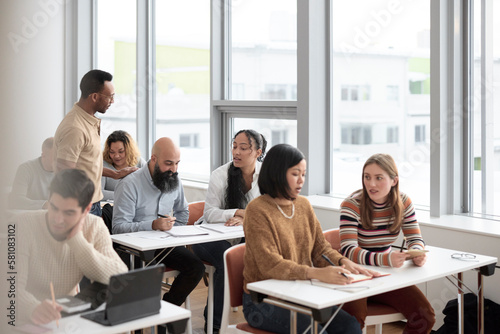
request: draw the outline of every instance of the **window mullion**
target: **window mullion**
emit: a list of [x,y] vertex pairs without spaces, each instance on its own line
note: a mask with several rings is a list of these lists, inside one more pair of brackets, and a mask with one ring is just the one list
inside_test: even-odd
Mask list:
[[484,214],[493,212],[494,196],[494,189],[495,183],[491,181],[494,180],[494,139],[493,126],[494,122],[493,111],[493,24],[493,7],[492,0],[482,0],[481,7],[481,105],[481,173],[482,205],[481,212]]
[[156,139],[154,122],[155,118],[154,99],[154,57],[154,47],[155,43],[154,36],[154,0],[149,0],[145,1],[137,1],[137,80],[136,84],[137,98],[136,102],[137,106],[137,141],[141,151],[148,157],[151,150],[154,138]]

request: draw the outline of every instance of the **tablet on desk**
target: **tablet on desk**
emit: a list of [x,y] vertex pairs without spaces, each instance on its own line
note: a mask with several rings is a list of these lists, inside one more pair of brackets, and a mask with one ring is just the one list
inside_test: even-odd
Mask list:
[[161,263],[160,265],[138,269],[122,274],[111,276],[106,298],[106,305],[104,310],[84,314],[80,315],[85,318],[99,323],[103,325],[110,326],[145,317],[159,313],[161,306],[161,282],[163,275],[165,266]]

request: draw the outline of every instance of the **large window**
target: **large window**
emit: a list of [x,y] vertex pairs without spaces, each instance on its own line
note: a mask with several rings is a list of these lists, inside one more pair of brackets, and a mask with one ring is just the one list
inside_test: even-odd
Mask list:
[[[116,130],[125,130],[137,141],[136,124],[136,102],[137,98],[136,91],[136,27],[136,0],[98,0],[97,5],[97,68],[110,72],[114,76],[113,81],[115,88],[115,94],[114,103],[105,114],[100,116],[103,120],[101,124],[101,142],[104,143],[109,134]],[[148,159],[148,152],[140,152],[144,158]]]
[[[112,131],[119,129],[126,130],[137,139],[141,147],[149,147],[139,140],[154,142],[157,138],[166,136],[171,138],[181,146],[182,170],[183,177],[206,180],[209,176],[210,150],[209,130],[210,112],[210,2],[203,0],[157,0],[146,3],[133,0],[97,0],[97,66],[114,74],[114,83],[116,92],[115,103],[103,117],[101,136],[103,142]],[[139,25],[150,33],[141,35],[141,49],[138,51],[137,30]],[[151,72],[146,66],[137,68],[138,52],[144,53],[142,62],[151,67]],[[146,131],[142,136],[138,136],[137,131],[138,126]],[[147,160],[151,152],[141,152],[143,157]],[[147,15],[150,8],[154,9],[151,17]],[[150,118],[153,124],[143,124]],[[151,80],[150,87],[143,84]],[[145,53],[143,49],[150,49],[150,53]],[[146,9],[138,11],[139,5]],[[139,81],[139,77],[147,79]],[[140,114],[138,118],[138,104]]]
[[[311,195],[330,191],[330,195],[342,198],[361,186],[361,167],[370,155],[381,152],[391,154],[399,166],[401,191],[408,193],[418,207],[431,207],[431,214],[466,212],[499,216],[500,207],[493,204],[500,201],[500,108],[499,104],[500,48],[497,36],[500,31],[500,0],[466,0],[462,2],[365,0],[351,2],[338,0],[312,2],[291,0],[191,0],[185,1],[161,0],[96,0],[97,66],[114,74],[116,91],[115,105],[103,117],[103,139],[113,130],[122,129],[151,142],[161,136],[171,136],[182,146],[183,176],[208,180],[209,172],[230,158],[229,141],[236,130],[252,127],[266,136],[270,146],[282,142],[299,146],[308,158],[310,167],[319,166],[306,182],[315,186],[303,189]],[[152,58],[147,68],[140,63],[151,54]],[[152,79],[151,87],[142,85],[145,76]],[[141,103],[145,98],[152,100],[143,111]],[[152,48],[145,56],[144,45]],[[470,37],[467,22],[471,22]]]
[[296,36],[297,26],[296,0],[254,0],[250,1],[228,0],[230,9],[230,55],[230,88],[228,98],[234,100],[296,100],[297,71],[297,40]]
[[188,177],[198,179],[209,175],[210,151],[209,129],[210,97],[210,2],[203,0],[156,0],[155,17],[155,40],[156,120],[156,138],[167,136],[179,142],[181,149],[181,169],[183,177]]
[[[473,52],[471,58],[473,73],[471,85],[472,119],[472,137],[471,154],[472,160],[470,164],[472,173],[471,181],[472,203],[472,212],[484,215],[500,216],[500,208],[498,204],[500,200],[500,111],[500,23],[498,19],[500,15],[500,1],[496,0],[488,1],[473,0],[472,4],[473,18],[473,31],[471,43]],[[482,8],[483,3],[487,6]]]
[[[387,153],[392,155],[398,164],[401,176],[401,189],[409,194],[415,203],[429,207],[430,158],[428,145],[422,149],[422,133],[413,137],[413,131],[408,131],[416,122],[429,124],[430,118],[430,2],[405,0],[396,2],[376,0],[350,1],[332,0],[331,34],[333,54],[331,58],[332,78],[332,111],[333,115],[332,144],[333,150],[332,193],[341,197],[346,196],[361,186],[360,180],[364,161],[373,153]],[[351,103],[356,101],[364,103]]]

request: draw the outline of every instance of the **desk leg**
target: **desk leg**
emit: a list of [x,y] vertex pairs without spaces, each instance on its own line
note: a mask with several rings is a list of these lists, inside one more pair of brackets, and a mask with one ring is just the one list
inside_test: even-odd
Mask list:
[[458,299],[457,297],[458,305],[458,333],[460,334],[464,334],[464,296],[462,283],[463,281],[463,273],[461,272],[457,274],[458,278]]
[[130,266],[131,270],[134,270],[135,268],[135,256],[132,254],[129,255],[130,259]]
[[477,277],[478,283],[478,308],[477,313],[478,311],[477,317],[478,321],[477,326],[478,324],[478,329],[477,333],[482,334],[484,334],[484,309],[483,280],[483,276],[479,270],[478,273],[478,279]]
[[313,321],[313,328],[312,326],[313,332],[314,334],[318,334],[318,322],[314,320]]
[[290,310],[290,333],[292,334],[296,334],[297,332],[297,312],[292,310]]

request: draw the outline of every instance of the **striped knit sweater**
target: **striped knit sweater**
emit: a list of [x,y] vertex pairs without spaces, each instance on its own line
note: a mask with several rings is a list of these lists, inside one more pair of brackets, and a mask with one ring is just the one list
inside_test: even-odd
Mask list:
[[[340,228],[341,246],[341,253],[355,263],[379,266],[386,266],[393,267],[389,257],[392,250],[391,246],[397,238],[400,231],[393,233],[389,231],[392,216],[392,212],[391,208],[382,204],[373,203],[375,208],[373,222],[374,229],[364,229],[361,223],[360,206],[360,200],[356,193],[345,199],[341,206]],[[402,229],[408,249],[423,249],[425,245],[421,235],[418,223],[415,216],[415,211],[410,198],[405,194],[401,193],[401,197],[404,205],[404,209]]]

